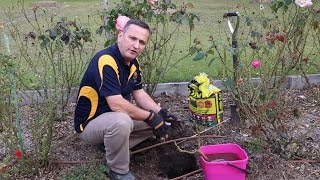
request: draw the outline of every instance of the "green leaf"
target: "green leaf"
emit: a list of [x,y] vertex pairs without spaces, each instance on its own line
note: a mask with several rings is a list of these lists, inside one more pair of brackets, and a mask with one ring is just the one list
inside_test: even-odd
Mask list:
[[256,38],[254,37],[260,38],[261,34],[260,32],[255,31],[251,31],[251,37]]
[[164,0],[164,4],[167,6],[171,4],[171,0]]
[[214,50],[210,49],[212,50],[207,51],[207,55],[208,54],[214,55]]
[[274,1],[273,0],[270,7],[273,12],[277,13],[278,9],[277,3]]
[[53,29],[49,30],[49,37],[53,40],[55,40],[57,36],[57,31]]
[[194,21],[194,19],[197,19],[197,21],[200,21],[200,17],[193,13],[189,13],[190,17],[191,20]]
[[320,21],[316,21],[316,20],[312,22],[312,26],[314,30],[320,29]]
[[39,35],[38,38],[39,40],[43,40],[47,37],[44,35]]
[[265,18],[262,23],[263,28],[266,29],[268,26],[268,22]]
[[237,51],[237,48],[229,48],[228,50],[230,51],[232,55],[235,55]]
[[292,2],[293,4],[293,0],[284,0],[286,6],[289,6]]
[[88,36],[86,35],[82,37],[85,42],[92,42],[92,40],[90,36]]
[[228,79],[223,81],[223,85],[228,89],[233,90],[231,91],[235,92],[236,87],[235,83],[233,79]]
[[266,116],[270,119],[274,118],[276,116],[276,112],[272,110],[268,109],[266,111]]
[[241,70],[245,68],[245,64],[241,63],[239,63],[238,66],[238,70]]
[[262,90],[259,95],[259,99],[262,101],[266,101],[266,96],[267,98],[266,94],[266,92],[265,94]]
[[108,47],[111,43],[111,41],[109,40],[107,40],[104,45],[104,47]]
[[282,8],[284,6],[285,2],[278,2],[278,3],[277,7],[280,8]]
[[41,41],[40,47],[44,49],[46,48],[50,40],[48,39],[50,38],[45,37],[42,42]]
[[301,113],[299,109],[298,108],[294,108],[293,111],[293,116],[296,118],[300,118],[301,117]]
[[206,55],[206,53],[205,53],[201,51],[197,53],[196,56],[192,59],[195,61],[202,60]]
[[99,34],[101,37],[101,35],[103,31],[103,27],[101,26],[96,30],[96,34]]
[[252,21],[250,17],[246,17],[246,20],[245,21],[247,26],[251,26],[252,25]]

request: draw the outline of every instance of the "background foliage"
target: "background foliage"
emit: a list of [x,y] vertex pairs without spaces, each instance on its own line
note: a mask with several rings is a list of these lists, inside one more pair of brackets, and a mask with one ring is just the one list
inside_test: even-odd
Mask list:
[[[260,138],[262,143],[270,145],[275,152],[282,155],[283,157],[290,158],[297,153],[297,149],[292,150],[292,145],[302,143],[305,139],[306,135],[302,134],[298,137],[291,133],[298,125],[294,126],[288,126],[300,118],[299,107],[292,107],[288,104],[289,100],[287,95],[291,90],[284,90],[287,76],[293,73],[299,74],[303,76],[310,87],[313,85],[309,81],[306,75],[307,69],[311,67],[319,69],[317,64],[320,47],[318,35],[320,31],[319,21],[320,15],[317,3],[309,7],[300,7],[292,0],[283,1],[281,0],[274,0],[269,4],[260,4],[260,10],[253,14],[246,14],[240,18],[242,21],[238,31],[233,31],[239,35],[230,39],[229,43],[212,38],[210,39],[211,45],[208,49],[199,42],[194,43],[198,52],[195,59],[200,60],[205,57],[214,52],[218,54],[223,65],[222,73],[221,74],[224,78],[224,84],[231,92],[238,109],[243,124],[249,125],[252,134]],[[228,52],[238,60],[232,65],[226,55]],[[265,13],[265,8],[270,8],[271,14]],[[237,46],[231,46],[231,41],[237,41]],[[259,77],[259,79],[252,79],[255,77]]]

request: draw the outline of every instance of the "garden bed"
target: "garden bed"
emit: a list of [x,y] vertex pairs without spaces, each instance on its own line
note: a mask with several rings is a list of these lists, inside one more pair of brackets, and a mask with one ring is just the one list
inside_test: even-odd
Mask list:
[[[259,143],[251,134],[249,130],[245,125],[241,128],[232,124],[230,120],[229,101],[228,94],[225,94],[224,110],[225,110],[223,123],[217,126],[209,127],[200,127],[200,131],[207,131],[201,134],[213,136],[213,137],[202,138],[202,144],[237,143],[246,150],[250,158],[248,169],[251,172],[246,179],[317,179],[320,175],[319,151],[320,131],[320,110],[319,103],[310,90],[297,90],[289,93],[290,99],[290,107],[299,108],[301,115],[299,119],[292,119],[292,123],[300,122],[294,131],[298,134],[306,131],[310,131],[301,147],[299,147],[304,154],[298,154],[291,156],[297,161],[287,160],[274,153],[272,148],[268,147],[261,147]],[[55,124],[51,151],[49,156],[50,160],[50,165],[41,169],[39,174],[34,175],[18,173],[14,173],[13,166],[1,171],[10,175],[10,179],[70,179],[74,178],[97,179],[105,179],[104,173],[106,170],[104,167],[104,153],[94,146],[86,144],[79,139],[73,128],[73,114],[74,104],[69,105],[70,114],[63,119],[57,120]],[[133,172],[139,180],[162,179],[177,177],[196,170],[201,169],[198,156],[188,154],[179,152],[173,143],[169,143],[136,153],[138,150],[159,143],[151,139],[143,143],[132,149],[132,155],[130,167]],[[174,96],[162,95],[155,99],[166,107],[170,107],[171,111],[175,113],[180,119],[184,121],[184,130],[182,134],[171,134],[170,139],[185,137],[192,137],[195,133],[195,124],[189,120],[188,101],[187,97],[183,96]],[[32,116],[32,107],[26,106],[22,108],[21,114],[22,124],[24,132],[28,132],[28,121]],[[191,151],[198,148],[196,139],[189,139],[178,144],[180,148]],[[32,142],[28,133],[24,133],[24,142],[27,150],[32,148]],[[201,170],[185,178],[190,180],[197,179],[202,179]],[[5,148],[1,142],[0,147],[0,159],[3,160],[5,156]]]

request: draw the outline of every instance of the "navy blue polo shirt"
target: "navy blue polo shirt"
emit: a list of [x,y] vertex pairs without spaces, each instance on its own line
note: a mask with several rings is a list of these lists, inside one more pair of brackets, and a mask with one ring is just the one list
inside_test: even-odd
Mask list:
[[111,110],[105,98],[106,96],[121,95],[127,100],[131,100],[131,92],[134,90],[142,89],[141,72],[138,61],[135,59],[128,65],[125,61],[120,53],[118,46],[116,44],[100,51],[92,58],[82,79],[79,90],[78,99],[75,111],[74,124],[76,132],[81,133],[88,122],[98,116],[106,112],[110,112]]

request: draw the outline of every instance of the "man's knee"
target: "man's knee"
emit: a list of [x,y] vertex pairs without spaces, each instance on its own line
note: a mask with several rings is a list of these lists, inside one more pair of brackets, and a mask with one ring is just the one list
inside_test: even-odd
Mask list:
[[133,129],[133,121],[130,117],[130,116],[125,113],[117,112],[116,111],[114,118],[115,122],[116,120],[115,124],[120,131],[124,133],[126,132],[130,134]]

